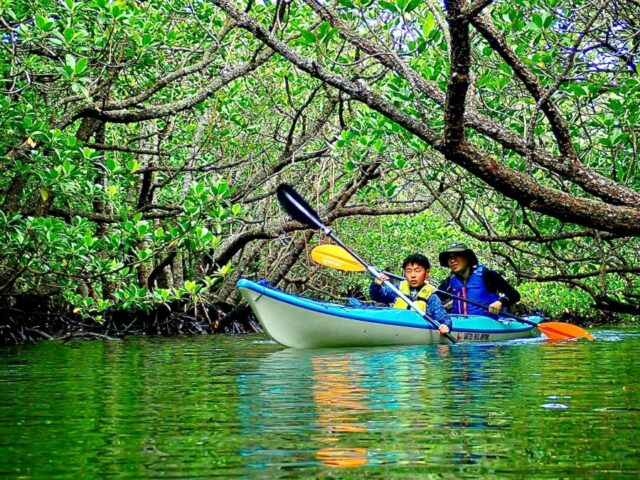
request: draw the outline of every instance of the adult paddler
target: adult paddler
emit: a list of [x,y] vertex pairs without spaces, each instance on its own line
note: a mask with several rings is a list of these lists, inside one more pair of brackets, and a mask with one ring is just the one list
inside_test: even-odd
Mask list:
[[[507,308],[519,301],[521,297],[517,290],[513,287],[497,272],[479,263],[476,255],[465,243],[457,242],[452,244],[444,251],[439,254],[439,264],[451,270],[451,274],[445,281],[441,283],[438,289],[486,306],[486,309],[463,301],[459,299],[453,299],[451,314],[487,315],[487,311],[491,314],[496,315],[503,309]],[[438,294],[443,302],[450,299],[443,294]]]

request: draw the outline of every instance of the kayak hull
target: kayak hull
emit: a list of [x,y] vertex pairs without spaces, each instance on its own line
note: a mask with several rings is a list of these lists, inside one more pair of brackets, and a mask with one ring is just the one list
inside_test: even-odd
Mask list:
[[[422,316],[412,311],[385,307],[341,305],[298,296],[284,292],[264,282],[257,283],[246,279],[239,279],[237,286],[267,333],[277,342],[287,347],[303,348],[402,345],[448,343]],[[462,342],[491,342],[539,336],[537,329],[533,326],[506,318],[493,319],[489,317],[473,315],[452,315],[452,336]],[[537,323],[543,318],[531,315],[528,320]]]

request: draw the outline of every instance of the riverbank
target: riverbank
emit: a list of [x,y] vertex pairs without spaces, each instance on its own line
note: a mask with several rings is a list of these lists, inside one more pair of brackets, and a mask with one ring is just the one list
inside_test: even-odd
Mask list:
[[[17,297],[11,297],[11,301],[0,307],[0,345],[14,345],[35,343],[46,340],[96,339],[105,340],[118,339],[133,335],[154,336],[209,335],[224,333],[230,334],[259,333],[263,331],[251,309],[244,302],[232,308],[228,305],[197,305],[175,303],[157,306],[149,311],[137,309],[112,311],[106,313],[101,321],[83,317],[74,313],[72,307],[53,301],[50,296],[38,295],[25,295]],[[626,325],[622,318],[594,310],[594,316],[586,317],[567,312],[553,318],[557,321],[569,323],[587,328],[606,325]],[[517,313],[524,313],[533,311],[520,304]]]
[[205,335],[224,333],[257,333],[262,331],[247,305],[240,305],[234,308],[215,306],[162,305],[148,312],[140,310],[116,311],[107,313],[102,321],[84,318],[74,313],[69,306],[54,305],[47,296],[28,295],[14,298],[10,307],[0,308],[0,345],[14,345],[34,343],[45,340],[97,339],[108,340],[117,339],[133,335],[156,335],[160,336]]

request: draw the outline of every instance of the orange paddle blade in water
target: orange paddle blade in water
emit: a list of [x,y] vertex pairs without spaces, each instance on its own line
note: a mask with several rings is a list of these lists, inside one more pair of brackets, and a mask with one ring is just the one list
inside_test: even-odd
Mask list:
[[571,324],[560,322],[546,322],[537,324],[537,328],[551,340],[565,340],[577,338],[583,338],[593,342],[594,339],[590,333],[579,327]]

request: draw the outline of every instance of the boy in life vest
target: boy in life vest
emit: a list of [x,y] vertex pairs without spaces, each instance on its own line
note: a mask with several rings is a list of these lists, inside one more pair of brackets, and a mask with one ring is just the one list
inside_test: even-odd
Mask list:
[[[434,294],[435,288],[427,283],[430,271],[430,264],[427,258],[421,254],[412,254],[407,257],[402,264],[405,280],[395,286],[433,320],[440,324],[439,332],[443,334],[450,333],[452,323],[439,297]],[[393,304],[393,308],[411,309],[411,307],[382,282],[390,280],[386,274],[380,273],[381,280],[376,279],[370,286],[370,295],[372,300],[388,305]]]
[[[502,310],[518,302],[521,298],[519,293],[498,273],[479,263],[475,254],[466,244],[458,242],[452,244],[444,251],[439,254],[439,261],[442,266],[450,268],[451,274],[446,280],[439,285],[438,289],[483,305],[484,308],[453,298],[452,303],[452,314],[486,315],[488,311],[491,315],[497,315]],[[438,294],[443,300],[448,299],[444,294]]]

